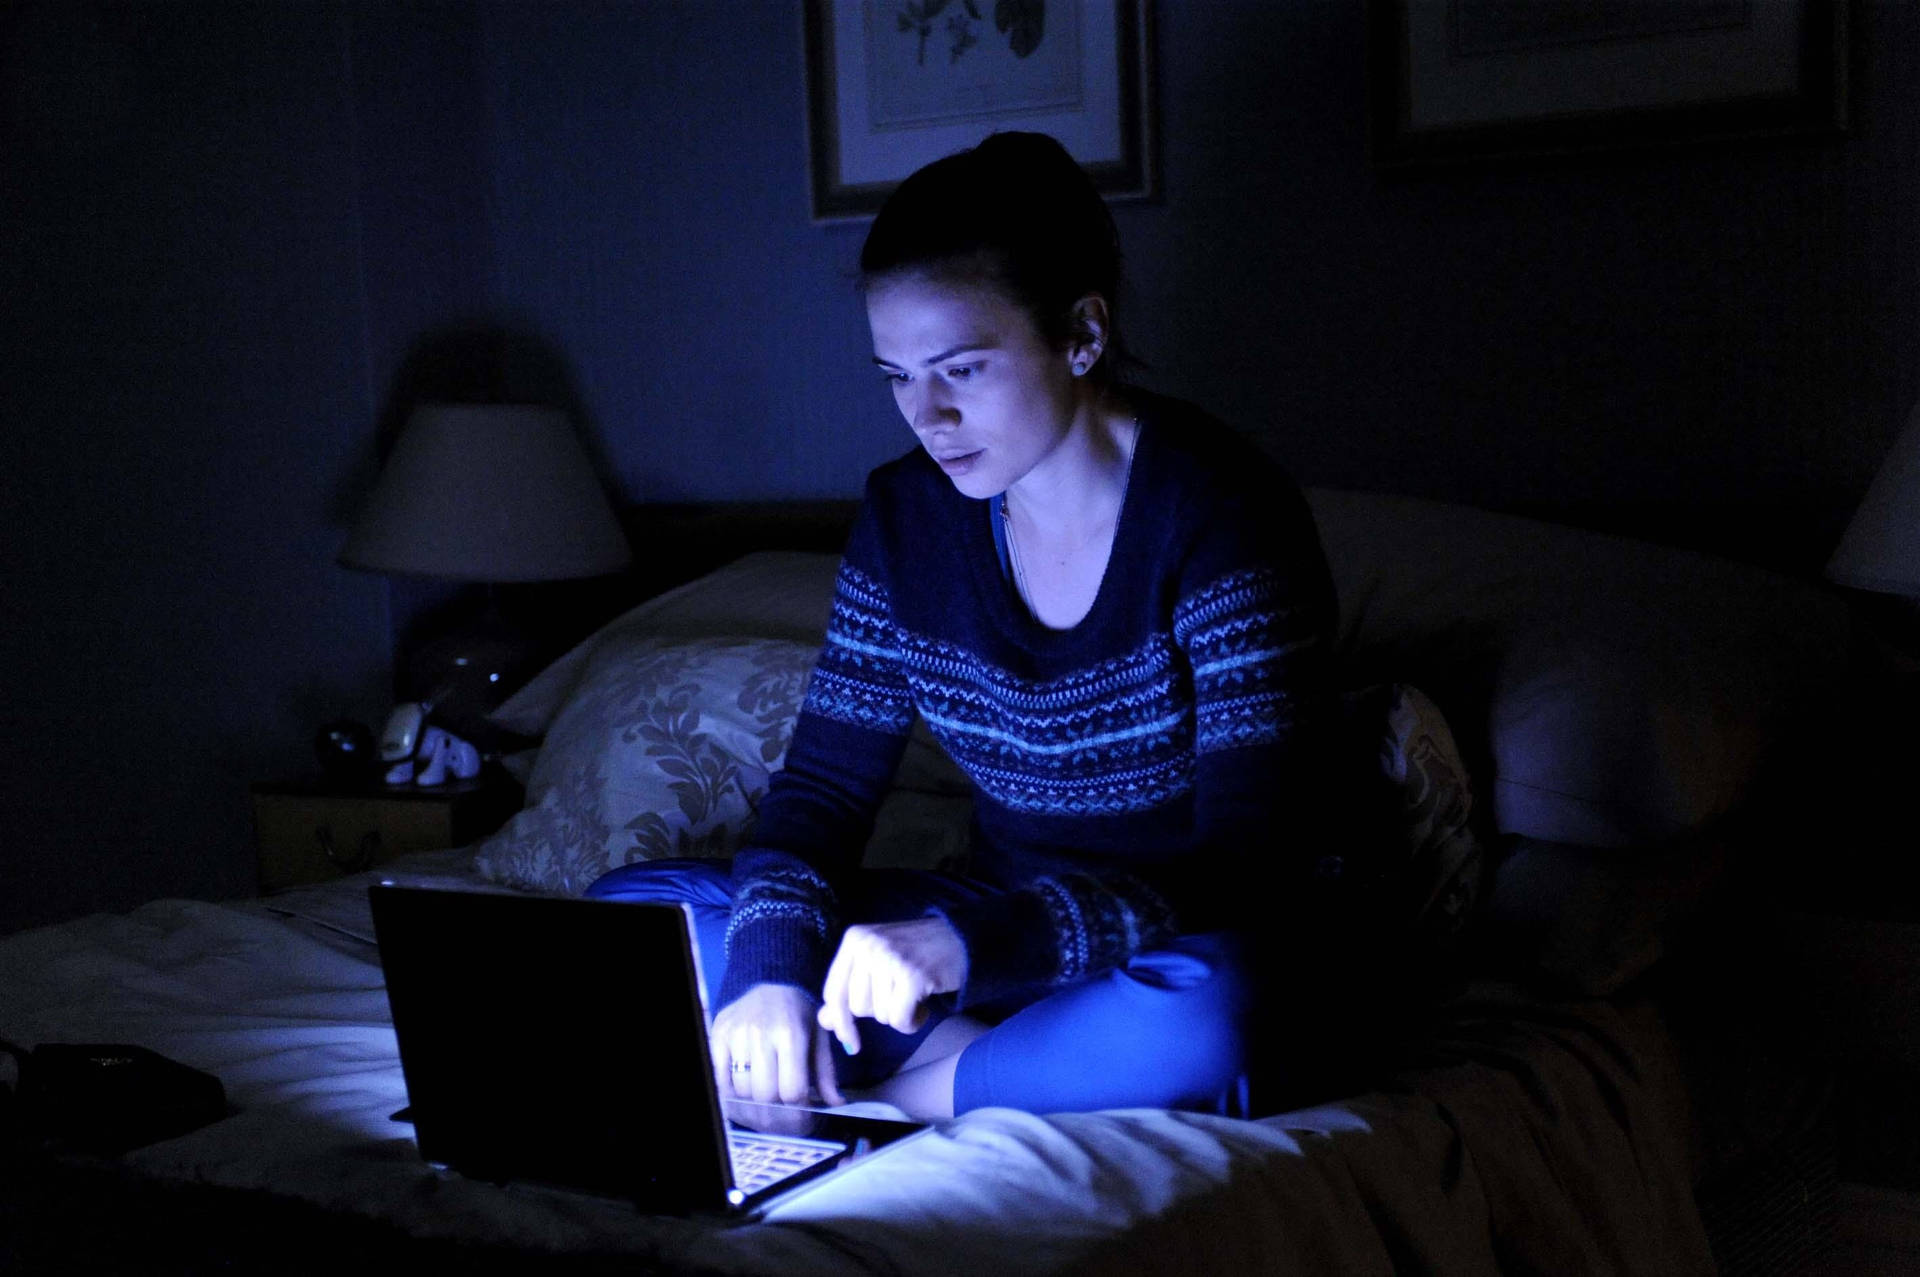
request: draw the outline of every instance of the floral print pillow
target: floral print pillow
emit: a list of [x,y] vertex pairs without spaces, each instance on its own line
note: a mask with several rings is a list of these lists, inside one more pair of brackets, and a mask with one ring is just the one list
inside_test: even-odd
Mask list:
[[502,830],[476,848],[476,866],[484,877],[522,889],[574,896],[607,870],[644,858],[731,856],[746,840],[770,776],[782,763],[815,656],[817,645],[786,640],[739,638],[672,640],[634,634],[612,637],[595,650],[572,693],[551,722],[528,779],[526,805]]
[[1348,695],[1347,714],[1374,750],[1386,791],[1386,811],[1381,813],[1389,828],[1388,877],[1395,885],[1403,916],[1413,924],[1417,937],[1435,950],[1446,950],[1468,924],[1484,893],[1490,864],[1471,825],[1472,799],[1470,775],[1440,708],[1419,688],[1397,683],[1377,685]]

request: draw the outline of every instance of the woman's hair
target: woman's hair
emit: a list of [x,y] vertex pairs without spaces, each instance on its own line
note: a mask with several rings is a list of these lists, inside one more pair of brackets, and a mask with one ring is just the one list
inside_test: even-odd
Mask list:
[[1117,315],[1122,260],[1115,223],[1092,182],[1059,142],[1048,135],[1028,132],[993,133],[975,147],[927,164],[904,180],[887,199],[869,230],[859,261],[863,288],[895,274],[923,273],[939,279],[982,283],[995,287],[1029,314],[1042,336],[1057,349],[1084,335],[1073,319],[1072,308],[1085,295],[1098,293],[1108,305],[1108,330],[1092,375],[1106,381],[1128,356],[1119,338]]

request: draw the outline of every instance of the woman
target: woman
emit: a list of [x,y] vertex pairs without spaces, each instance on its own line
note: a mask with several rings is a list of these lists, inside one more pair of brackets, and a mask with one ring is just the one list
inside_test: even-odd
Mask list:
[[[999,134],[908,177],[874,220],[860,262],[875,361],[920,446],[873,474],[840,570],[832,621],[786,759],[761,807],[754,841],[731,865],[660,861],[613,871],[589,895],[692,903],[706,977],[717,986],[710,1044],[722,1094],[763,1101],[838,1103],[853,1085],[925,1118],[995,1103],[1038,1111],[1144,1105],[1246,1112],[1269,969],[1303,953],[1326,863],[1319,850],[1327,648],[1335,600],[1312,520],[1296,488],[1262,455],[1192,408],[1118,386],[1118,242],[1110,215],[1086,176],[1054,140],[1037,134]],[[976,786],[974,861],[968,877],[857,869],[859,855],[917,713]]]

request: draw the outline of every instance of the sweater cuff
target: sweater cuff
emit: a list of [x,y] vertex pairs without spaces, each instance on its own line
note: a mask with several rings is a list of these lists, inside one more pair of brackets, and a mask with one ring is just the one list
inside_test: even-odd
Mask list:
[[727,939],[726,969],[712,1011],[716,1013],[759,983],[767,983],[794,986],[817,999],[823,986],[829,960],[814,923],[798,917],[764,917],[730,929]]
[[928,915],[943,917],[957,932],[967,952],[967,976],[959,995],[956,1010],[992,1000],[1023,987],[1052,982],[1058,974],[1059,960],[1047,908],[1035,891],[1020,890],[935,908]]

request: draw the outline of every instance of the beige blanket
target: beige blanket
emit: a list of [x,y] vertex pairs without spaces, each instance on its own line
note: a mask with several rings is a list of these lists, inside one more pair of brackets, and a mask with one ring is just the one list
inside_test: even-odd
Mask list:
[[[623,1253],[669,1271],[947,1273],[999,1277],[1020,1272],[1207,1273],[1711,1273],[1683,1162],[1684,1096],[1659,1019],[1647,1006],[1547,1003],[1492,985],[1452,1001],[1382,1089],[1341,1102],[1254,1122],[1148,1110],[1049,1116],[981,1110],[778,1205],[763,1222],[744,1225],[641,1217],[617,1204],[476,1183],[428,1170],[389,1115],[405,1098],[367,921],[364,876],[263,900],[222,905],[169,901],[0,939],[0,1037],[23,1041],[131,1041],[219,1074],[239,1111],[225,1121],[127,1157],[142,1175],[269,1192],[396,1225],[407,1233],[530,1251]],[[419,878],[460,876],[456,860],[416,869]]]

